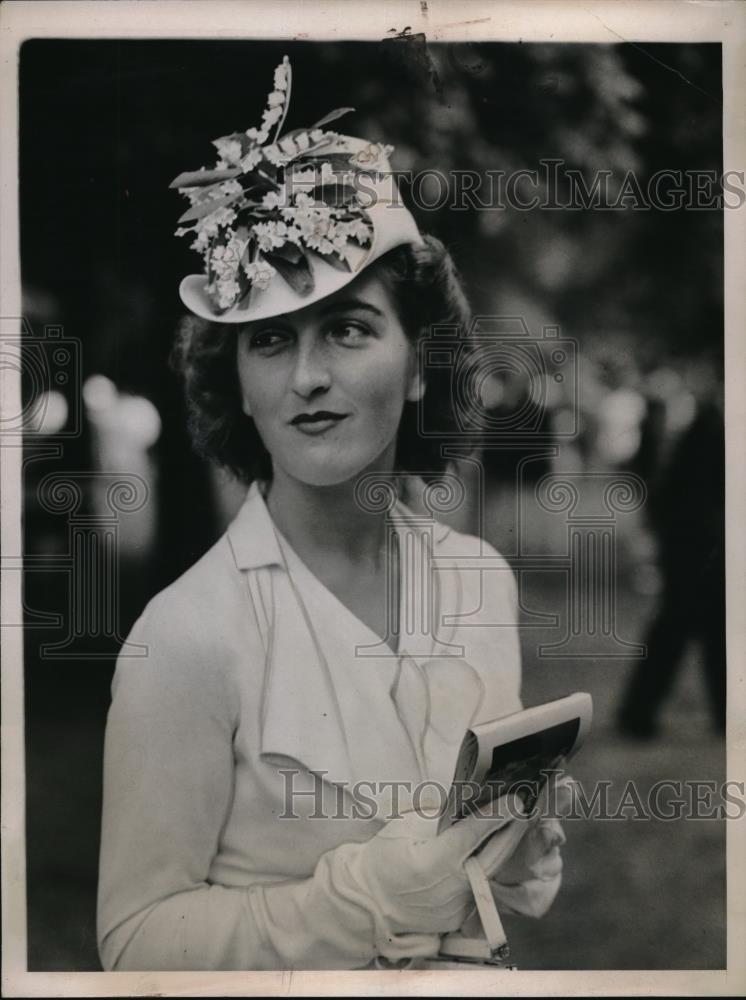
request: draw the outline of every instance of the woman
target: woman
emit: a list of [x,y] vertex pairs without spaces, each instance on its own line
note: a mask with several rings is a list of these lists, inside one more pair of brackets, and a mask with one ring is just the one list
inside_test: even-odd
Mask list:
[[[481,540],[449,530],[432,517],[417,517],[395,497],[404,473],[431,477],[442,469],[441,442],[455,426],[449,370],[422,371],[417,348],[434,324],[466,326],[467,308],[449,255],[437,240],[421,236],[387,172],[387,149],[316,128],[278,138],[287,108],[291,67],[282,63],[261,128],[215,141],[221,156],[215,169],[177,177],[192,205],[181,221],[191,222],[208,273],[185,278],[180,295],[194,317],[183,327],[174,357],[185,376],[193,436],[199,449],[251,484],[244,505],[224,535],[191,569],[147,604],[118,660],[107,730],[98,927],[101,959],[106,969],[237,969],[360,968],[385,960],[435,956],[443,934],[462,928],[474,905],[462,862],[481,847],[481,868],[503,884],[494,893],[515,911],[542,913],[556,894],[560,876],[557,823],[533,824],[513,858],[503,865],[512,826],[499,816],[471,816],[441,833],[423,809],[423,787],[449,789],[461,740],[468,725],[520,709],[515,585],[508,566]],[[454,562],[490,554],[491,572],[454,569]]]

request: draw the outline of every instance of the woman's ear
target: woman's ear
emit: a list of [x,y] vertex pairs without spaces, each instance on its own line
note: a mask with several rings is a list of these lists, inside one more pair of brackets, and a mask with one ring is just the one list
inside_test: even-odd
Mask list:
[[406,396],[406,400],[410,402],[416,402],[422,399],[424,395],[426,387],[424,379],[422,379],[419,371],[416,371],[410,378]]
[[251,417],[251,410],[241,378],[242,368],[245,363],[245,355],[246,346],[244,339],[246,335],[245,328],[240,328],[236,340],[236,351],[237,379],[240,397],[241,397],[241,407],[243,412],[246,416]]
[[406,400],[410,402],[416,402],[422,399],[424,395],[426,387],[425,381],[421,373],[419,361],[419,351],[415,348],[410,351],[410,368],[406,396]]

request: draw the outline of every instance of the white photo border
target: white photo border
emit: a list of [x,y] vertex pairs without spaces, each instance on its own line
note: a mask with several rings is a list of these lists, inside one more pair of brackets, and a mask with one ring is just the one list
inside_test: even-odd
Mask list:
[[[18,60],[21,43],[30,38],[114,38],[380,40],[408,27],[413,35],[422,31],[430,41],[673,42],[718,42],[722,44],[724,105],[724,170],[746,170],[746,7],[738,2],[683,3],[678,0],[528,0],[496,3],[479,0],[193,0],[182,3],[163,0],[52,2],[31,0],[3,4],[0,9],[1,105],[5,136],[17,135]],[[742,995],[746,990],[746,820],[727,823],[727,971],[503,972],[499,970],[435,971],[140,973],[27,972],[26,951],[23,652],[22,630],[4,623],[22,620],[21,573],[2,572],[2,988],[5,996],[169,996],[540,995]],[[738,610],[746,605],[746,531],[746,351],[744,347],[746,324],[746,207],[725,212],[725,340],[728,690],[727,778],[742,781],[746,774],[746,616]],[[5,141],[0,162],[0,231],[2,235],[0,316],[22,316],[19,259],[17,142]],[[2,550],[21,552],[21,448],[0,448]],[[16,371],[0,371],[0,404],[5,412],[20,412],[20,377]]]

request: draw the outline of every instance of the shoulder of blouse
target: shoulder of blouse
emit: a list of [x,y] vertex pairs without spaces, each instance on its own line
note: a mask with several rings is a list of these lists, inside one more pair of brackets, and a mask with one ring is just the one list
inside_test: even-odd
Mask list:
[[175,580],[153,596],[145,607],[142,616],[148,616],[155,624],[157,619],[164,627],[177,626],[179,631],[185,630],[198,635],[222,631],[225,613],[241,601],[245,594],[240,575],[237,571],[224,533],[211,548]]
[[132,627],[118,657],[112,690],[114,694],[126,681],[135,681],[139,688],[157,698],[159,690],[203,692],[209,704],[226,715],[232,714],[237,703],[238,680],[235,674],[236,664],[245,663],[254,646],[257,659],[264,657],[257,622],[247,606],[246,584],[237,568],[224,534],[205,554],[179,577],[151,598]]

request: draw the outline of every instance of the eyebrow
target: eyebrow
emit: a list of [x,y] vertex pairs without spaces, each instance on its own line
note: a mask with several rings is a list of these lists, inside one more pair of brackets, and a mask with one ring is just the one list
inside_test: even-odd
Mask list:
[[348,310],[360,310],[370,312],[380,317],[384,317],[384,313],[375,306],[365,301],[357,299],[348,299],[331,303],[321,310],[321,315]]
[[[320,310],[320,315],[325,316],[347,310],[367,311],[380,318],[386,318],[382,310],[363,300],[352,298],[328,304]],[[295,329],[290,314],[285,316],[273,317],[255,321],[244,329],[250,329],[256,323],[255,333],[271,327],[281,327],[291,331]]]

